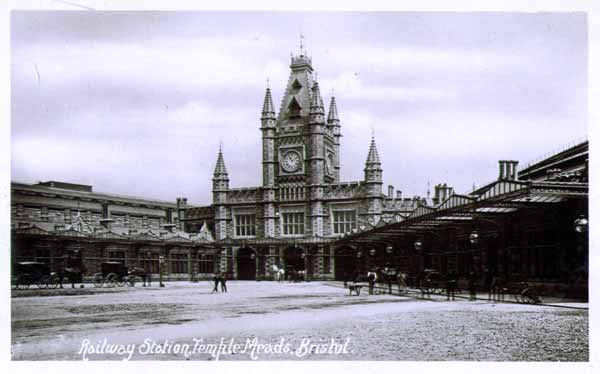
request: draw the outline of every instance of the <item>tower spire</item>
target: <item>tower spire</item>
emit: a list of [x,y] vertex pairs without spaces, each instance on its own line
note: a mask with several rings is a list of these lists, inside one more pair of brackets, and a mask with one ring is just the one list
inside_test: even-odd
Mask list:
[[262,109],[262,119],[275,119],[275,112],[272,98],[271,91],[269,86],[267,86]]
[[324,114],[324,107],[323,102],[320,91],[319,86],[317,81],[315,81],[312,88],[312,94],[310,106],[310,113],[313,114]]
[[214,177],[223,176],[227,177],[228,174],[227,171],[224,160],[222,151],[222,147],[220,144],[219,149],[218,156],[214,172]]
[[368,156],[366,162],[366,167],[368,168],[380,164],[380,161],[378,153],[374,136],[372,136]]
[[331,99],[329,109],[328,119],[328,123],[331,124],[335,121],[339,121],[338,113],[337,108],[336,101],[334,96],[332,96]]

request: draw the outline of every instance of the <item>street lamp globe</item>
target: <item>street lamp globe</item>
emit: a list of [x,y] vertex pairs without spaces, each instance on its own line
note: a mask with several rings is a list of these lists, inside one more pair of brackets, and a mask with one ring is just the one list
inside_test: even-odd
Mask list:
[[386,250],[387,254],[391,254],[393,251],[393,246],[389,245],[386,248]]
[[588,220],[587,219],[584,215],[580,215],[574,222],[574,227],[576,232],[579,233],[583,233],[587,232],[589,224]]
[[358,251],[356,255],[358,257],[356,258],[361,258],[363,254],[362,251]]
[[478,230],[474,230],[469,236],[469,239],[472,244],[477,244],[479,241],[480,237],[478,232],[476,231]]
[[250,255],[250,259],[254,260],[256,256],[255,253],[251,253]]
[[419,240],[418,240],[414,243],[414,247],[416,251],[420,251],[422,248],[422,242]]
[[369,252],[371,256],[374,256],[376,254],[376,250],[375,249],[371,249]]

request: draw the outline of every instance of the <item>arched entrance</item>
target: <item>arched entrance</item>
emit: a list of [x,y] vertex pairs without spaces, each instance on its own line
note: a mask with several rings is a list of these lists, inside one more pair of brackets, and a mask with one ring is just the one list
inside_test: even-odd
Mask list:
[[301,271],[305,270],[305,260],[302,255],[303,251],[301,248],[295,247],[289,247],[285,249],[284,256],[284,261],[286,273],[288,273],[293,270],[294,271]]
[[238,250],[236,258],[237,268],[237,280],[256,280],[256,255],[255,251],[250,248],[245,247]]
[[343,247],[336,249],[334,258],[335,264],[335,280],[344,281],[349,281],[354,279],[355,274],[357,270],[356,263],[356,255],[354,250],[350,247]]

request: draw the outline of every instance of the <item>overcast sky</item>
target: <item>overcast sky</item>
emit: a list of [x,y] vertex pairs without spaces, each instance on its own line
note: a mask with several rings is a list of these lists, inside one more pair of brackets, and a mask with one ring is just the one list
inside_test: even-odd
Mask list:
[[393,184],[407,196],[426,194],[428,184],[447,183],[463,194],[498,177],[498,159],[514,159],[523,164],[587,134],[587,45],[586,16],[582,13],[361,13],[41,12],[14,12],[11,17],[12,85],[12,181],[60,180],[93,185],[96,191],[170,200],[185,195],[194,204],[210,204],[211,177],[221,140],[232,187],[258,186],[261,182],[261,154],[260,113],[268,77],[278,110],[289,75],[290,52],[298,53],[299,33],[303,34],[327,104],[334,89],[342,127],[342,180],[361,180],[373,128],[384,171],[384,185]]

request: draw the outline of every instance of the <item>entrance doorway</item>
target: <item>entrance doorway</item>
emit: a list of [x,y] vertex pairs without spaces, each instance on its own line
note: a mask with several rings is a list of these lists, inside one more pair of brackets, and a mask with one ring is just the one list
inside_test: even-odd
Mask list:
[[285,254],[284,258],[286,274],[290,274],[291,271],[301,271],[305,270],[305,260],[302,256],[303,252],[301,248],[295,247],[289,247],[285,249]]
[[336,250],[334,259],[335,263],[335,280],[342,281],[350,281],[354,279],[357,270],[356,263],[356,255],[353,249],[349,247],[343,247]]
[[245,247],[238,250],[236,259],[237,265],[237,280],[256,280],[256,255],[254,251],[250,248]]

